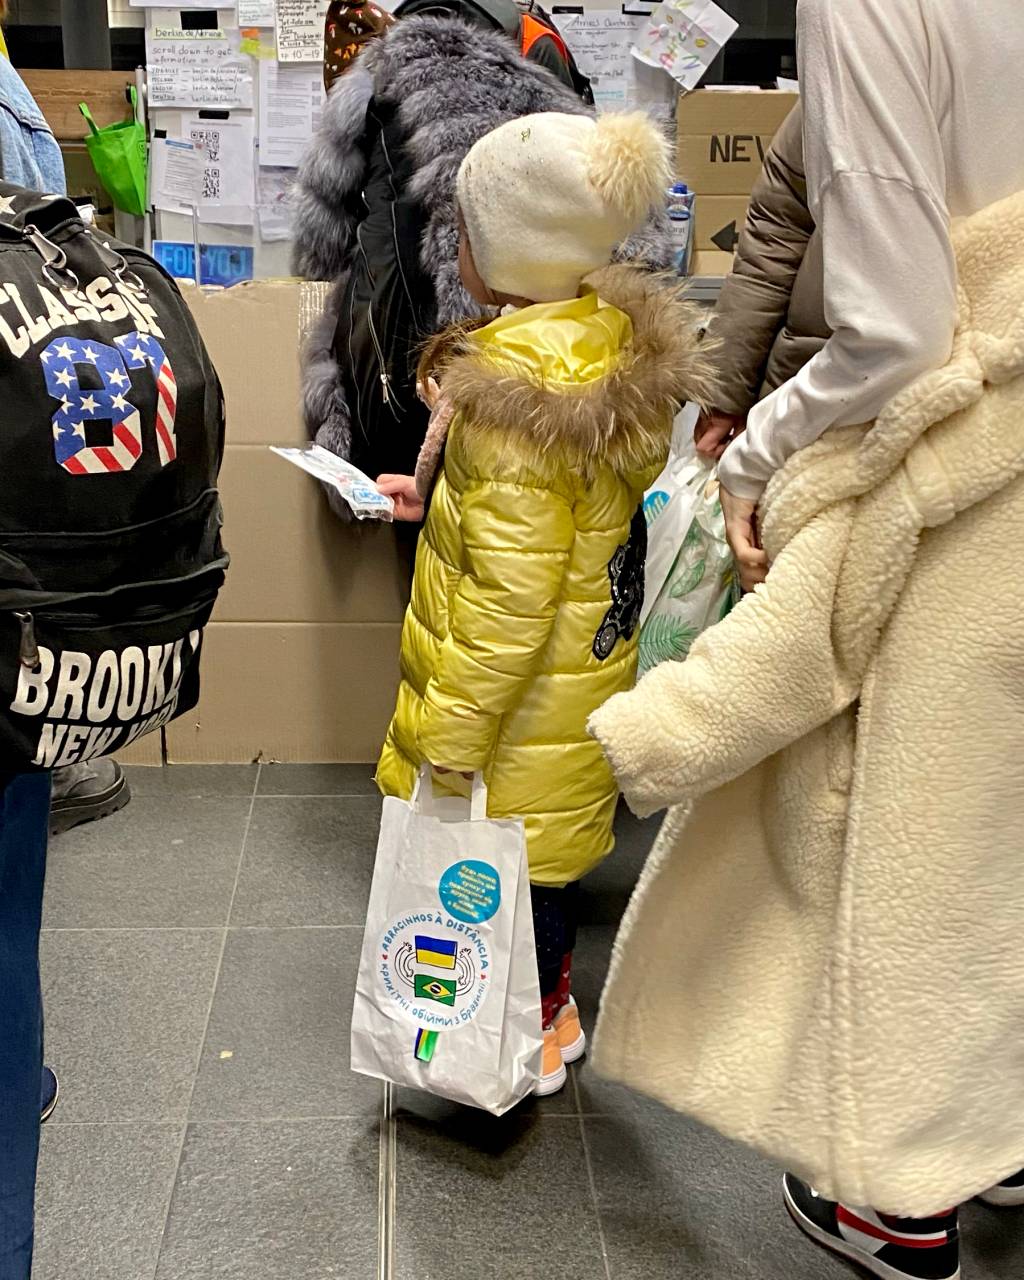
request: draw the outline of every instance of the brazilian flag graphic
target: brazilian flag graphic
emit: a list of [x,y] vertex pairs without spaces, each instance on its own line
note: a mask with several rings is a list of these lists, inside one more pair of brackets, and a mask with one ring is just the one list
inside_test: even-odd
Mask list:
[[414,980],[414,991],[416,999],[428,1000],[449,1006],[454,1006],[456,1001],[456,980],[440,978],[422,974],[416,974]]

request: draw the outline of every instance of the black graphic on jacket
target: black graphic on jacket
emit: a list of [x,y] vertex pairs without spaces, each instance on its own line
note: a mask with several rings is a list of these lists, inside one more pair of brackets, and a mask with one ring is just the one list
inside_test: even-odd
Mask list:
[[617,548],[608,566],[612,603],[594,639],[593,652],[598,661],[604,661],[611,655],[619,638],[630,640],[639,625],[644,597],[644,580],[648,541],[647,523],[641,506],[632,519],[628,541]]

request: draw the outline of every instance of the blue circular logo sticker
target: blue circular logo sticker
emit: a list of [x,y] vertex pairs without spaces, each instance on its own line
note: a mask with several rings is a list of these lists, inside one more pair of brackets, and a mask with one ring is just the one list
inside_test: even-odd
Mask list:
[[465,923],[480,924],[492,918],[499,909],[501,898],[501,885],[500,876],[496,868],[484,862],[468,860],[456,863],[445,871],[439,883],[439,894],[442,905],[452,917]]

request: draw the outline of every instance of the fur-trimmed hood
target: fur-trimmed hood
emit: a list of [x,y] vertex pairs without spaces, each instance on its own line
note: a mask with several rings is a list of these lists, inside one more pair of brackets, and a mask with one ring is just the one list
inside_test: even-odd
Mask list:
[[590,276],[587,293],[577,301],[528,308],[464,338],[441,373],[443,394],[455,406],[462,430],[503,432],[538,459],[553,450],[586,474],[605,464],[621,475],[636,473],[664,459],[675,414],[685,400],[703,401],[710,387],[710,367],[698,344],[699,313],[684,299],[682,285],[628,266],[614,266]]

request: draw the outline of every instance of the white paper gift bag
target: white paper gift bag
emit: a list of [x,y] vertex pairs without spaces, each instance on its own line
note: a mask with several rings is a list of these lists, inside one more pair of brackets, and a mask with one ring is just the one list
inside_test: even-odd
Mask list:
[[523,822],[518,820],[494,820],[486,818],[486,789],[481,779],[474,779],[472,800],[433,797],[429,773],[422,774],[411,802],[385,798],[353,1013],[350,1060],[354,1071],[425,1091],[500,1115],[528,1096],[540,1073],[542,1050],[541,1008]]

